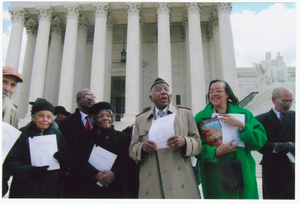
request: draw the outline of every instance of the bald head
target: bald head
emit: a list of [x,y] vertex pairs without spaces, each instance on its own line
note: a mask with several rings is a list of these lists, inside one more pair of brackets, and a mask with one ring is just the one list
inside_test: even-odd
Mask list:
[[284,114],[284,113],[288,113],[291,106],[293,102],[293,95],[291,90],[285,87],[278,87],[274,89],[272,93],[272,101],[274,104],[274,108],[275,110]]

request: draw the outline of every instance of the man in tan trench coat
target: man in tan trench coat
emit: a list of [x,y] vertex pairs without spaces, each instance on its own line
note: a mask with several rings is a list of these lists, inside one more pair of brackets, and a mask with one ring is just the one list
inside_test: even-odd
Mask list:
[[[139,190],[139,198],[164,198],[173,199],[177,198],[186,199],[195,199],[200,198],[200,195],[195,175],[191,164],[190,157],[199,154],[202,146],[197,127],[191,111],[185,108],[175,107],[170,104],[172,95],[167,84],[163,79],[157,78],[151,87],[150,99],[155,105],[151,110],[138,116],[136,119],[133,135],[129,150],[130,157],[140,164],[140,168],[139,179],[140,183]],[[175,136],[170,137],[166,142],[167,148],[157,148],[157,144],[149,139],[149,132],[153,120],[159,120],[162,116],[176,113],[174,123],[174,130]]]

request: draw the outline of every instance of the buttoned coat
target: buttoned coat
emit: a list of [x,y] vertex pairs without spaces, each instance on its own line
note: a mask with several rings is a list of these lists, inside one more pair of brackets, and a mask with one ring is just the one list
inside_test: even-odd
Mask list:
[[202,146],[197,127],[192,114],[190,110],[169,105],[168,114],[176,113],[174,124],[174,129],[175,135],[184,137],[186,144],[186,150],[184,153],[181,148],[173,151],[167,148],[159,149],[155,152],[147,153],[142,157],[142,147],[145,141],[149,139],[149,132],[152,122],[155,118],[154,113],[155,109],[154,107],[149,111],[137,117],[135,123],[134,132],[129,150],[130,157],[140,164],[139,183],[140,181],[139,192],[139,198],[169,198],[173,199],[178,198],[184,199],[193,198],[200,198],[199,190],[197,185],[197,181],[191,164],[190,157],[199,154]]
[[295,142],[295,111],[290,111],[286,114],[285,114],[281,125],[280,122],[274,111],[272,109],[268,112],[257,116],[256,117],[261,123],[265,128],[268,140],[259,152],[263,154],[263,157],[261,162],[262,166],[263,195],[264,199],[276,199],[280,198],[287,199],[295,199],[295,173],[289,160],[285,152],[272,153],[276,142]]

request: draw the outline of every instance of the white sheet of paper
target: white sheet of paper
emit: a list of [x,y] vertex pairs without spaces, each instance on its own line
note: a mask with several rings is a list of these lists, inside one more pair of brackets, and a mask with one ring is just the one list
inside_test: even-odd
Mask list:
[[294,155],[290,152],[288,152],[287,155],[291,163],[295,163],[295,159]]
[[[222,128],[223,145],[229,142],[233,139],[234,139],[234,142],[231,144],[233,145],[237,143],[239,143],[238,146],[243,147],[245,147],[245,145],[244,141],[241,141],[239,137],[239,133],[240,135],[238,128],[222,122],[223,121],[220,121]],[[229,114],[227,115],[231,115],[239,120],[244,123],[245,123],[245,115],[243,114]],[[218,115],[217,113],[213,113],[212,117],[214,117]],[[221,118],[223,116],[218,116],[218,118]]]
[[167,148],[167,140],[171,137],[175,135],[174,130],[174,122],[176,113],[174,113],[166,116],[152,121],[152,124],[149,131],[149,140],[151,140],[156,143],[157,147],[157,149],[166,148]]
[[193,156],[191,158],[190,156],[192,166],[195,167],[196,167],[197,162],[197,158]]
[[[94,146],[91,152],[88,162],[95,168],[100,171],[102,170],[106,170],[109,171],[112,167],[116,158],[117,158],[117,155],[110,152],[98,146],[94,145]],[[102,187],[103,187],[101,183],[98,180],[96,184]]]
[[7,123],[2,121],[2,163],[3,163],[8,153],[20,135],[21,133],[20,131],[11,125]]
[[31,165],[34,166],[40,167],[41,166],[49,165],[48,171],[49,170],[55,170],[60,168],[58,161],[53,157],[54,153],[58,151],[57,146],[56,135],[54,134],[50,135],[40,136],[36,136],[32,138],[30,137],[28,138],[29,142]]

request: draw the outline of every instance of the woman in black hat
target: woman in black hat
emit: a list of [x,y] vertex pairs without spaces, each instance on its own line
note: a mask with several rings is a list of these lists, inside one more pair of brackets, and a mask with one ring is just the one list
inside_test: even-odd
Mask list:
[[[68,150],[68,147],[61,132],[56,129],[51,127],[50,125],[53,120],[53,115],[54,109],[53,105],[44,99],[38,98],[32,105],[31,113],[32,121],[25,126],[20,128],[21,134],[9,152],[3,165],[5,170],[13,176],[13,180],[10,189],[9,198],[55,198],[60,197],[60,192],[62,189],[62,183],[61,181],[67,167],[67,162],[64,156]],[[53,156],[60,164],[60,169],[48,171],[48,166],[43,166],[39,167],[31,165],[30,149],[29,144],[29,138],[33,138],[48,135],[52,135],[56,134],[57,147],[58,151]]]
[[[133,160],[130,159],[128,153],[129,146],[131,139],[131,133],[116,131],[112,125],[115,119],[116,112],[114,107],[110,103],[104,102],[100,102],[93,105],[89,110],[89,117],[91,121],[92,129],[83,134],[76,143],[79,145],[78,150],[82,150],[80,158],[77,158],[74,165],[76,173],[81,181],[82,189],[82,196],[90,198],[124,198],[128,197],[126,183],[126,179],[130,173],[131,168],[135,168]],[[98,146],[118,156],[117,157],[110,170],[98,170],[91,165],[88,161],[91,153],[94,146]],[[96,184],[97,182],[101,183],[102,187]]]

